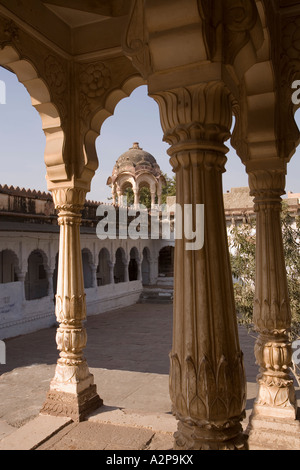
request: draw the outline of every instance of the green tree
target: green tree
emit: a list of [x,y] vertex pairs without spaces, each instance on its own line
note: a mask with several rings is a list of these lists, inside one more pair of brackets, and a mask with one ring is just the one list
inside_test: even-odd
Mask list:
[[166,181],[166,185],[164,185],[162,192],[162,204],[166,204],[167,200],[167,196],[168,197],[176,196],[176,176],[174,176],[171,178],[166,174],[164,174],[165,179]]
[[293,218],[289,211],[288,205],[285,202],[283,203],[282,218],[283,240],[286,264],[288,285],[289,291],[292,316],[292,329],[295,335],[299,335],[300,331],[300,217]]
[[[175,176],[171,178],[166,174],[164,175],[166,182],[162,189],[162,204],[166,204],[167,201],[167,197],[176,196],[176,178]],[[151,195],[149,187],[142,187],[140,190],[140,203],[149,209],[151,208]],[[132,188],[128,187],[124,194],[127,198],[127,202],[128,206],[134,205],[134,194]]]
[[[240,323],[251,326],[253,321],[253,311],[255,288],[255,258],[256,238],[255,231],[256,227],[255,220],[251,220],[248,224],[244,224],[232,227],[229,232],[229,243],[231,254],[232,273],[235,279],[234,286],[235,295],[238,318]],[[282,231],[285,256],[287,277],[291,308],[292,318],[292,336],[294,337],[298,335],[300,331],[300,217],[293,218],[290,213],[287,204],[283,201],[281,218],[282,220]]]
[[229,241],[232,272],[234,279],[234,288],[237,311],[239,323],[249,326],[252,325],[253,307],[254,303],[255,285],[255,263],[256,235],[255,230],[256,226],[254,218],[249,223],[236,226],[232,226],[229,232]]
[[[140,204],[143,205],[149,209],[151,208],[151,196],[150,189],[147,187],[143,187],[140,189],[139,200]],[[124,196],[127,197],[127,203],[128,207],[132,206],[134,203],[134,193],[132,187],[128,187],[124,192]]]

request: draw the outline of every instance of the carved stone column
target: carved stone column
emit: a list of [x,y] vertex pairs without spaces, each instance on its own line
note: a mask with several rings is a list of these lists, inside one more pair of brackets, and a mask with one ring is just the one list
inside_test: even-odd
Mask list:
[[156,203],[156,193],[155,191],[151,191],[151,207],[154,207]]
[[139,257],[137,260],[137,268],[138,266],[137,275],[137,279],[138,281],[142,281],[142,261]]
[[118,207],[122,207],[123,205],[123,196],[121,191],[119,190],[117,190],[118,203]]
[[134,194],[134,206],[137,207],[138,207],[139,203],[139,190],[140,189],[136,188],[133,190]]
[[112,198],[114,207],[116,205],[117,197],[117,193],[115,187],[116,186],[113,186],[112,191]]
[[174,413],[179,421],[178,431],[175,435],[175,450],[204,449],[243,449],[245,445],[241,423],[244,416],[246,394],[245,390],[246,384],[243,363],[243,357],[239,344],[237,324],[223,201],[222,174],[225,170],[227,148],[223,143],[229,138],[232,119],[231,95],[220,81],[159,93],[152,96],[159,103],[165,139],[171,146],[169,152],[177,182],[177,203],[181,205],[183,214],[183,227],[185,223],[185,205],[193,205],[193,229],[196,229],[196,205],[205,204],[205,240],[203,249],[187,250],[187,243],[191,242],[185,238],[176,241],[175,260],[173,345],[171,355],[170,392]]
[[90,287],[94,288],[97,287],[97,267],[99,267],[95,264],[93,264],[91,265],[92,277],[92,286]]
[[124,282],[128,283],[129,281],[129,261],[130,260],[126,259],[124,261]]
[[18,279],[22,284],[22,302],[24,302],[26,301],[25,284],[26,276],[27,272],[23,271],[22,271],[18,273]]
[[158,260],[156,256],[156,253],[154,253],[152,258],[152,255],[149,260],[150,271],[149,273],[150,281],[150,285],[156,285],[158,281]]
[[157,196],[158,198],[158,206],[160,207],[162,203],[162,193],[158,192]]
[[60,235],[59,258],[56,304],[56,314],[59,325],[57,333],[57,345],[60,352],[60,357],[57,364],[55,376],[51,383],[49,392],[42,411],[43,414],[57,415],[70,417],[75,421],[81,420],[84,416],[102,405],[102,401],[97,394],[93,376],[90,374],[86,360],[83,355],[83,350],[86,346],[87,338],[86,331],[83,324],[86,318],[86,301],[84,287],[80,238],[81,211],[84,206],[86,191],[74,188],[53,190],[53,198],[59,215]]
[[53,298],[54,294],[53,285],[53,278],[54,270],[52,269],[48,269],[46,272],[47,276],[48,286],[48,293],[47,291],[48,297],[49,297]]
[[[256,429],[255,420],[284,419],[285,423],[289,420],[295,421],[297,410],[297,406],[293,381],[290,371],[292,359],[292,347],[288,335],[291,325],[291,318],[284,252],[280,217],[282,202],[281,197],[284,193],[285,183],[285,172],[281,170],[260,170],[249,172],[251,194],[254,198],[257,222],[256,229],[257,236],[256,257],[256,286],[254,310],[254,321],[255,327],[259,334],[255,349],[255,353],[260,372],[257,379],[259,386],[258,396],[255,403],[251,420],[253,431]],[[250,443],[253,436],[250,431]],[[265,423],[265,428],[269,427]]]
[[115,263],[113,262],[109,262],[110,278],[110,284],[115,284],[114,271],[115,267]]

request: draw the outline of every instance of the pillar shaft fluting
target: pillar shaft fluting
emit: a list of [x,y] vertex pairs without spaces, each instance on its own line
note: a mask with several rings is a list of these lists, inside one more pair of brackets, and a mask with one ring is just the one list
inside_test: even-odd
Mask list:
[[60,354],[54,378],[51,383],[50,390],[42,411],[44,413],[71,417],[75,420],[81,420],[86,414],[101,406],[102,402],[97,394],[93,376],[90,372],[83,352],[87,342],[87,334],[83,323],[86,319],[86,299],[84,288],[80,235],[81,215],[85,199],[85,191],[77,189],[61,189],[53,192],[53,197],[59,217],[60,235],[59,258],[56,303],[56,315],[59,326],[56,337],[57,345]]
[[285,173],[281,171],[266,170],[249,173],[251,193],[254,197],[256,217],[256,285],[254,308],[254,322],[255,328],[259,334],[255,349],[256,360],[260,368],[260,373],[258,377],[259,390],[258,395],[254,408],[254,414],[275,417],[282,417],[295,419],[297,410],[294,386],[290,371],[292,359],[292,348],[289,336],[291,325],[291,315],[285,261],[281,221],[282,202],[281,197],[284,193],[285,181]]
[[178,431],[175,437],[175,449],[226,449],[245,448],[241,424],[244,414],[246,393],[243,357],[239,344],[237,324],[223,200],[222,175],[225,170],[227,148],[223,144],[230,134],[232,112],[230,95],[221,82],[161,93],[154,96],[160,107],[165,139],[171,146],[169,153],[176,176],[177,188],[177,204],[181,205],[185,227],[185,207],[191,206],[193,210],[192,222],[194,232],[197,224],[196,215],[198,205],[204,205],[204,245],[202,249],[188,250],[186,245],[191,242],[186,237],[176,240],[175,260],[174,313],[173,345],[171,355],[170,392],[174,413],[179,421]]

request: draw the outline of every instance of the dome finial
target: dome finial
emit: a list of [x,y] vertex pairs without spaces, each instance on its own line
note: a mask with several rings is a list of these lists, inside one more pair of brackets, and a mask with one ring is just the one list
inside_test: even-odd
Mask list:
[[139,145],[139,142],[134,142],[133,145],[132,149],[135,149],[142,150]]

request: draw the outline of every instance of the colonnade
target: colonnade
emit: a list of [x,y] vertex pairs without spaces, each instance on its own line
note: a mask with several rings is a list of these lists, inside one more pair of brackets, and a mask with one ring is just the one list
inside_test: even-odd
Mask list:
[[[34,98],[34,104],[41,115],[47,139],[45,156],[48,186],[53,195],[60,225],[59,259],[56,313],[59,324],[57,339],[60,354],[55,375],[42,412],[70,417],[79,420],[102,404],[83,354],[86,343],[86,308],[80,240],[81,211],[98,164],[95,142],[102,124],[113,112],[117,103],[139,85],[147,83],[150,96],[158,102],[164,139],[168,144],[171,163],[177,178],[177,203],[191,205],[194,210],[192,220],[185,221],[195,227],[197,204],[205,206],[205,242],[202,250],[186,251],[187,239],[176,240],[173,345],[171,353],[170,392],[174,412],[178,420],[178,431],[175,436],[175,449],[244,449],[270,437],[275,428],[280,430],[284,419],[286,433],[293,437],[297,429],[295,392],[290,373],[291,347],[288,334],[291,322],[281,230],[279,219],[281,197],[284,193],[287,166],[300,140],[300,134],[294,120],[295,106],[292,102],[291,84],[300,72],[298,43],[294,27],[289,31],[289,23],[294,24],[293,14],[285,15],[275,1],[258,0],[210,2],[192,0],[176,1],[176,8],[171,9],[169,0],[133,0],[127,13],[122,42],[114,49],[100,48],[98,52],[59,54],[57,46],[49,51],[49,40],[32,49],[34,38],[17,26],[8,28],[5,19],[0,19],[0,63],[16,73]],[[248,442],[242,428],[247,394],[242,352],[239,342],[223,202],[222,175],[225,170],[228,150],[225,144],[230,139],[249,176],[250,191],[255,198],[257,221],[256,286],[254,309],[254,322],[259,335],[255,351],[260,370],[258,395],[253,411]],[[56,76],[49,72],[49,63],[55,64]],[[236,119],[233,136],[231,132],[233,115]]]
[[[119,283],[121,275],[123,282],[140,281],[145,285],[156,285],[160,274],[164,275],[164,263],[165,251],[168,245],[162,247],[158,243],[156,250],[143,244],[138,248],[134,246],[119,246],[118,240],[105,247],[100,247],[103,242],[97,243],[98,251],[95,246],[94,237],[90,237],[84,242],[85,248],[81,250],[83,269],[84,284],[86,289],[112,284]],[[58,263],[58,254],[51,259],[43,249],[36,247],[35,237],[32,238],[32,243],[28,243],[28,236],[23,244],[19,238],[19,245],[22,249],[24,258],[20,261],[18,255],[14,250],[15,246],[9,238],[2,238],[0,245],[0,267],[5,275],[0,280],[0,284],[11,284],[17,282],[22,284],[23,299],[28,301],[44,297],[54,297],[58,281],[57,277]],[[45,248],[53,252],[58,249],[56,240],[47,241],[45,236]],[[43,280],[43,285],[35,289],[36,284]],[[117,265],[118,260],[122,263]]]

